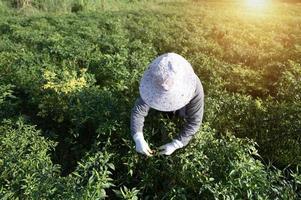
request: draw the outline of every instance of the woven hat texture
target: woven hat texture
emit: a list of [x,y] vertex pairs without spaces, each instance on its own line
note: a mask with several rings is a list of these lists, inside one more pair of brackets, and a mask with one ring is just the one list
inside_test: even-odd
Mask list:
[[145,72],[140,82],[139,92],[142,99],[151,107],[158,110],[163,111],[172,111],[177,110],[185,106],[190,101],[193,96],[195,90],[196,84],[196,76],[190,63],[186,59],[179,55],[175,53],[167,53],[158,57],[152,61],[148,68]]

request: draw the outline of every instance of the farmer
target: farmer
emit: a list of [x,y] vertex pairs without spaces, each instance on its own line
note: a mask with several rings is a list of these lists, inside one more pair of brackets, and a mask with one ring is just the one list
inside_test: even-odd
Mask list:
[[131,134],[135,142],[136,151],[147,156],[151,156],[153,152],[145,140],[143,134],[143,130],[144,120],[151,108],[161,111],[168,112],[173,111],[185,119],[185,123],[179,135],[169,143],[159,147],[160,151],[160,154],[168,155],[172,154],[175,150],[186,146],[198,130],[202,122],[204,105],[204,94],[201,82],[194,72],[192,67],[188,61],[181,56],[175,53],[168,53],[160,56],[153,60],[144,74],[141,80],[139,90],[140,96],[136,101],[131,113]]

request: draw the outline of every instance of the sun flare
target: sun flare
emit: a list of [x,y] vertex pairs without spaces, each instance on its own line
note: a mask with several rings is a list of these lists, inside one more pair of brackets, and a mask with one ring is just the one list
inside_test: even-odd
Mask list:
[[267,4],[267,0],[246,0],[246,5],[248,8],[257,9],[262,9],[266,8]]

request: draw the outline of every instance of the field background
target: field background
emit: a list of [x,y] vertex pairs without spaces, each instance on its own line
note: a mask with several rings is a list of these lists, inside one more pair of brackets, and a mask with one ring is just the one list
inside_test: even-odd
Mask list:
[[[301,199],[301,4],[296,1],[269,1],[264,5],[253,6],[246,1],[221,1],[189,0],[175,1],[155,0],[151,1],[85,0],[1,0],[0,8],[0,199],[7,199],[124,199]],[[182,55],[190,62],[203,84],[205,92],[205,114],[201,130],[187,147],[176,152],[171,156],[155,156],[147,158],[135,152],[129,128],[131,109],[138,94],[139,81],[149,62],[157,56],[167,52],[175,52]],[[181,120],[153,110],[146,119],[144,134],[153,149],[171,140],[179,131]]]

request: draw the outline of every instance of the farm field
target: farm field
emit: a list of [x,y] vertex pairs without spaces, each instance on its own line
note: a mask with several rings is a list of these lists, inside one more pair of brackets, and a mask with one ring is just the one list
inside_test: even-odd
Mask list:
[[[292,2],[264,1],[199,1],[195,0],[169,1],[160,0],[148,1],[111,1],[40,0],[24,1],[2,0],[0,4],[0,199],[198,199],[301,199],[301,4]],[[169,156],[158,155],[147,157],[136,153],[130,133],[130,112],[139,93],[138,88],[143,72],[155,57],[166,52],[176,52],[187,59],[202,82],[205,93],[205,109],[202,127],[189,145]],[[151,110],[144,127],[144,136],[154,150],[177,135],[183,122],[177,118],[170,118],[166,113]]]

